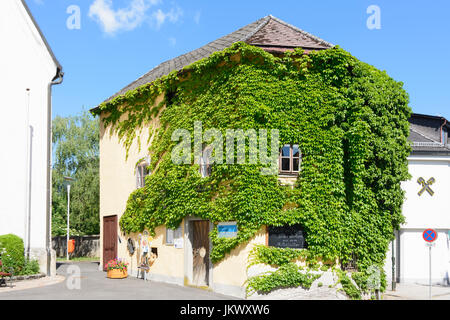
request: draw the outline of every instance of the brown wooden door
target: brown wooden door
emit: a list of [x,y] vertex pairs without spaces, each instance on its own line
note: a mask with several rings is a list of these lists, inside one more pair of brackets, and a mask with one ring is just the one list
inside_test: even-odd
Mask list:
[[197,286],[209,286],[209,236],[208,238],[209,230],[209,221],[192,221],[193,241],[193,284]]
[[103,270],[106,271],[105,265],[109,261],[117,257],[117,226],[118,228],[117,221],[117,216],[109,216],[103,218]]

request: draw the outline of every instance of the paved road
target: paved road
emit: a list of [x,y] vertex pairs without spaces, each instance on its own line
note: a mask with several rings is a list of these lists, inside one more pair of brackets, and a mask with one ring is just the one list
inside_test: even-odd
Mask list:
[[[81,272],[80,277],[80,289],[69,289],[68,287],[72,282],[67,280],[57,284],[30,289],[0,293],[0,300],[11,299],[18,299],[43,300],[47,299],[64,300],[74,300],[78,299],[97,300],[103,299],[110,300],[136,299],[159,300],[232,300],[237,298],[230,297],[218,294],[199,289],[186,287],[150,281],[146,281],[132,277],[124,279],[110,279],[106,278],[106,273],[98,270],[98,263],[86,262],[81,262],[73,265],[80,267]],[[67,269],[71,264],[62,263],[58,265],[57,273],[68,278]]]
[[[429,300],[429,287],[425,285],[415,284],[398,283],[396,286],[396,291],[391,291],[389,287],[385,294],[385,300]],[[433,285],[432,288],[432,300],[450,300],[450,286],[441,286]]]

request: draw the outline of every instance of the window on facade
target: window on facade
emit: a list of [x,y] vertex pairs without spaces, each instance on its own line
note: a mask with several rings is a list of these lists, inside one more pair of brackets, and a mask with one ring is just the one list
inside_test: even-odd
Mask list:
[[175,239],[179,239],[182,238],[182,230],[180,225],[177,229],[172,229],[166,228],[166,245],[174,245],[175,241]]
[[204,148],[203,153],[202,151],[202,156],[200,159],[200,166],[199,170],[202,177],[209,177],[211,174],[212,164],[211,166],[212,148],[208,146],[209,147]]
[[296,174],[300,171],[301,159],[301,155],[300,150],[298,144],[290,144],[284,145],[281,149],[280,153],[279,166],[279,172],[286,174]]
[[136,168],[136,187],[139,188],[143,188],[145,185],[145,177],[150,174],[149,168],[148,168],[150,164],[149,163],[149,159],[147,159],[138,164],[138,165]]

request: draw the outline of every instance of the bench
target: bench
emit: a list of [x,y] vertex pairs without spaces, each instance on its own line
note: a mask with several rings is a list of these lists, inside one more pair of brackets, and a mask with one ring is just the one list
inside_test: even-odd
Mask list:
[[144,265],[139,266],[138,269],[137,278],[139,278],[139,273],[141,273],[142,277],[146,282],[147,280],[147,274],[150,269],[150,267],[146,265],[142,264]]
[[10,287],[12,287],[12,280],[14,269],[11,267],[9,267],[9,272],[7,272],[6,273],[5,268],[1,260],[0,261],[0,287],[3,285],[7,286],[6,279],[7,278],[9,277]]
[[137,267],[138,271],[137,272],[137,278],[139,278],[139,273],[141,273],[142,277],[146,282],[147,280],[147,274],[149,271],[151,266],[155,261],[157,256],[156,254],[152,252],[148,258],[146,255],[148,253],[144,253],[143,257],[143,262]]

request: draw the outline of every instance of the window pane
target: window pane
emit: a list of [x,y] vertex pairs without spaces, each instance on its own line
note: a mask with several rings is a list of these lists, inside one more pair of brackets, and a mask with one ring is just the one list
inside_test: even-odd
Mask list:
[[137,188],[141,188],[142,186],[142,170],[141,166],[138,166],[136,171],[137,175]]
[[209,146],[207,146],[203,151],[200,160],[200,173],[202,177],[209,177],[211,174],[211,162],[213,149]]
[[200,172],[202,177],[206,177],[206,166],[207,165],[203,164],[203,160],[202,163],[200,166]]
[[290,171],[290,159],[288,158],[282,158],[281,161],[281,170],[284,171]]
[[166,231],[166,244],[173,244],[174,234],[174,230],[170,229],[167,228]]
[[173,238],[175,239],[179,239],[183,237],[181,224],[177,229],[174,230],[174,233]]
[[281,153],[282,156],[285,157],[289,157],[290,155],[290,145],[287,145],[283,146]]
[[294,158],[293,161],[293,170],[294,172],[298,172],[299,170],[300,161],[299,160],[301,159],[297,158]]
[[203,164],[201,165],[200,166],[200,171],[201,175],[204,179],[204,177],[209,177],[211,174],[211,165]]
[[293,155],[294,159],[295,157],[299,157],[300,155],[299,145],[293,145]]

